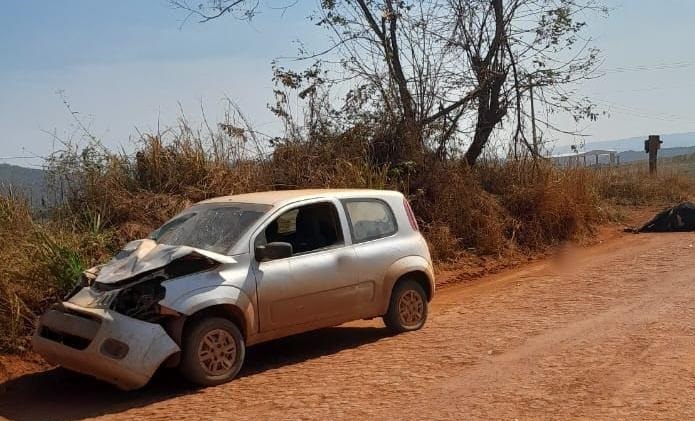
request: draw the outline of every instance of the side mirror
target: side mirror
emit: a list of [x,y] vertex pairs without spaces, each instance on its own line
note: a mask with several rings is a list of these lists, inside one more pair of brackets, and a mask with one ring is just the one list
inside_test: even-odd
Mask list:
[[274,260],[284,258],[291,257],[293,253],[293,249],[291,244],[286,242],[272,242],[265,245],[260,245],[255,247],[255,259],[260,262],[261,261]]

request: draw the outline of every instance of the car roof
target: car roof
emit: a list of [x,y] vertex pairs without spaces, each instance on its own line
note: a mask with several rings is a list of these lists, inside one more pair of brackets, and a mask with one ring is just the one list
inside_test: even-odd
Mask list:
[[388,190],[362,189],[299,189],[297,190],[283,190],[249,193],[219,197],[206,200],[199,203],[230,203],[228,202],[263,204],[276,206],[303,200],[318,198],[335,198],[340,199],[360,197],[371,198],[382,198],[403,197],[400,192]]

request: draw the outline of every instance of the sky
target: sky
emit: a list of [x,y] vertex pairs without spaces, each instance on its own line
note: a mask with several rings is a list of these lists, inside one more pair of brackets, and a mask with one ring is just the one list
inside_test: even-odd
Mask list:
[[[42,157],[61,147],[56,138],[69,139],[75,130],[74,118],[63,102],[65,98],[74,114],[89,125],[90,131],[110,148],[130,150],[137,134],[175,123],[182,110],[191,120],[199,122],[202,108],[210,121],[220,121],[228,97],[238,103],[257,129],[271,133],[280,127],[266,105],[272,101],[271,61],[276,58],[296,55],[298,39],[319,46],[325,35],[306,18],[318,1],[302,0],[286,11],[266,9],[250,23],[226,18],[200,25],[191,19],[182,26],[183,12],[170,8],[165,0],[13,0],[6,0],[0,16],[0,162],[32,166],[40,165]],[[581,93],[589,96],[609,115],[589,124],[576,125],[568,119],[558,118],[556,122],[571,131],[580,127],[591,141],[695,131],[695,0],[621,0],[608,3],[612,8],[609,18],[591,19],[590,30],[595,44],[603,51],[605,76],[581,85]],[[558,145],[576,142],[573,137],[557,135]]]

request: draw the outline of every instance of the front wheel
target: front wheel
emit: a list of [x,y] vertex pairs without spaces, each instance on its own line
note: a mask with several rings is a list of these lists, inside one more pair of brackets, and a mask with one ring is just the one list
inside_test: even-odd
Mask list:
[[425,323],[428,315],[428,304],[427,297],[421,285],[417,282],[411,279],[407,279],[398,283],[392,292],[389,307],[387,312],[383,319],[387,327],[398,333],[412,331],[420,329]]
[[195,321],[186,331],[183,343],[182,358],[180,368],[183,375],[191,382],[205,386],[217,385],[233,379],[241,369],[245,355],[245,345],[243,337],[237,326],[230,320],[218,317],[210,317]]

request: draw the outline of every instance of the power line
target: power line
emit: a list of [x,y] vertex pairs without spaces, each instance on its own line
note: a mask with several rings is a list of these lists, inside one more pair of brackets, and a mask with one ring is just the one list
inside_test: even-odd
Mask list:
[[595,99],[596,101],[604,103],[615,109],[618,112],[624,114],[642,118],[672,122],[683,122],[691,124],[695,124],[695,120],[690,120],[684,117],[672,114],[662,114],[636,108],[599,99]]
[[605,69],[598,69],[605,73],[613,73],[636,72],[652,71],[669,70],[676,70],[690,67],[695,66],[695,61],[684,61],[680,62],[666,63],[651,64],[645,65],[623,66],[613,68]]
[[686,83],[684,84],[675,85],[667,86],[657,86],[644,88],[630,89],[615,90],[609,91],[603,90],[600,92],[593,93],[599,95],[604,94],[631,93],[634,92],[645,92],[665,90],[678,89],[682,89],[685,87],[695,87],[695,83]]

